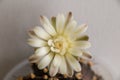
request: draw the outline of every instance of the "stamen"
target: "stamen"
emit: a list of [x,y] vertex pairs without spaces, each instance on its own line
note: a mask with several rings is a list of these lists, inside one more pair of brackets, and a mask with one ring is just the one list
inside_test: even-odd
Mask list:
[[52,46],[53,42],[53,40],[51,39],[49,40],[48,41],[48,45],[51,46]]
[[53,47],[51,47],[51,51],[58,53],[60,52],[60,50]]

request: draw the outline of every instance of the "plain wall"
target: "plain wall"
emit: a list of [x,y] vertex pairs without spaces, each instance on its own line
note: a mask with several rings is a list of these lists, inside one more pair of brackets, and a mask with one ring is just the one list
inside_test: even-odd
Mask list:
[[26,41],[28,37],[27,32],[26,32],[28,29],[40,24],[39,21],[39,17],[40,15],[44,15],[50,18],[50,16],[55,16],[59,13],[68,13],[66,12],[72,11],[75,18],[78,22],[79,24],[83,23],[87,23],[89,26],[89,30],[88,28],[87,34],[89,34],[91,43],[92,43],[92,48],[91,46],[90,50],[96,58],[103,62],[113,75],[114,79],[116,80],[119,78],[120,74],[120,0],[0,0],[0,79],[2,79],[8,71],[14,67],[17,64],[23,60],[29,57],[33,52],[32,48],[27,45]]

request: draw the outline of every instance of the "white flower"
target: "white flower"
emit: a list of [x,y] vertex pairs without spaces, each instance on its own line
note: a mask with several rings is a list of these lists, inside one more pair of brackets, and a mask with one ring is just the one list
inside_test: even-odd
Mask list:
[[86,52],[85,49],[90,47],[90,43],[88,41],[88,36],[81,34],[87,30],[87,25],[85,24],[78,26],[77,27],[77,22],[74,20],[71,12],[69,12],[67,16],[65,16],[62,14],[58,14],[57,17],[52,17],[50,22],[45,16],[41,16],[40,19],[40,20],[42,27],[37,26],[31,30],[30,29],[29,34],[31,38],[27,40],[30,46],[35,47],[35,54],[34,54],[30,57],[30,61],[31,63],[35,63],[37,64],[39,69],[44,69],[42,68],[48,67],[49,68],[49,72],[50,76],[55,76],[58,72],[62,74],[66,74],[70,76],[72,76],[75,70],[77,72],[81,71],[81,67],[79,62],[77,59],[77,57],[88,56],[86,57],[91,57],[91,55]]

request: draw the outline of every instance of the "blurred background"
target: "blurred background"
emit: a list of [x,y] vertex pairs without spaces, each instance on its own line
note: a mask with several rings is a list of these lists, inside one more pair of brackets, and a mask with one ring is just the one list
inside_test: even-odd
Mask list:
[[92,48],[91,46],[90,50],[95,58],[96,58],[104,64],[111,73],[114,79],[115,80],[120,80],[120,0],[0,0],[0,79],[4,79],[2,78],[17,64],[25,59],[27,59],[33,52],[31,47],[27,45],[26,40],[28,39],[27,30],[37,25],[40,25],[39,21],[39,17],[40,15],[44,15],[50,18],[50,16],[55,16],[59,13],[66,13],[70,11],[73,13],[74,17],[78,22],[79,24],[83,23],[87,23],[89,26],[89,30],[88,28],[87,34],[89,34],[91,43],[92,43]]

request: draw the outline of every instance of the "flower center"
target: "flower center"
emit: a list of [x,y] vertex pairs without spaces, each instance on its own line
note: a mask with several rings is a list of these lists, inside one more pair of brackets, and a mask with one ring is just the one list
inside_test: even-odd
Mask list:
[[57,42],[55,42],[55,46],[56,48],[61,50],[63,46],[63,42],[59,41]]
[[58,53],[62,55],[64,55],[65,54],[68,47],[68,43],[65,38],[65,37],[60,36],[58,37],[57,37],[53,39],[49,39],[48,41],[48,45],[49,45],[52,52]]

